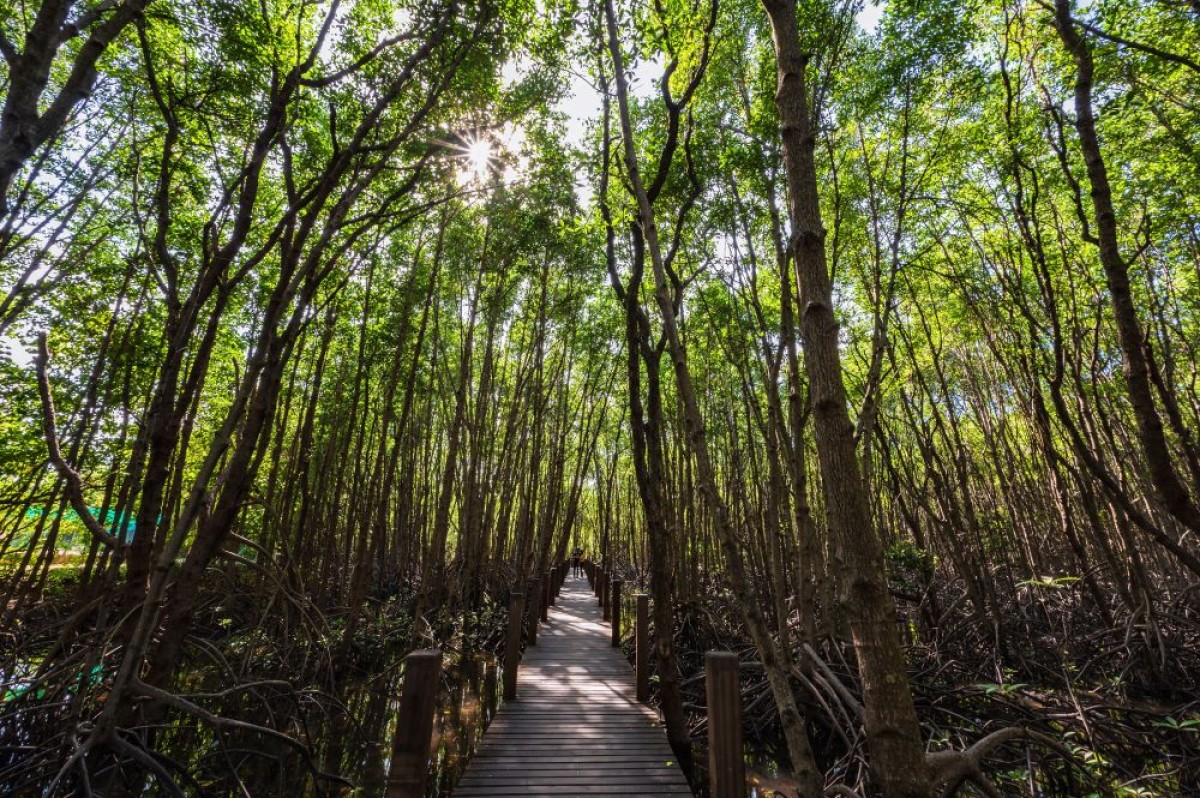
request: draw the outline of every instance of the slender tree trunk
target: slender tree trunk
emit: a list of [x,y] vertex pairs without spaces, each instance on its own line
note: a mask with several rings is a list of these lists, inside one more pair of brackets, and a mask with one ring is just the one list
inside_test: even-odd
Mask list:
[[812,400],[815,433],[830,526],[843,563],[842,606],[851,625],[863,688],[872,779],[887,798],[926,798],[932,790],[920,730],[908,683],[905,660],[895,622],[895,606],[888,588],[881,543],[872,525],[868,501],[855,452],[854,427],[849,416],[841,366],[837,326],[825,253],[825,234],[821,222],[815,160],[815,137],[810,119],[805,84],[806,59],[801,48],[794,6],[789,3],[763,0],[772,28],[777,61],[777,107],[781,122],[792,231],[790,243],[799,289],[805,360]]
[[1075,125],[1085,163],[1096,229],[1094,238],[1085,229],[1085,238],[1096,245],[1107,282],[1124,362],[1124,373],[1129,400],[1137,421],[1139,438],[1155,490],[1162,504],[1173,517],[1194,533],[1200,533],[1200,510],[1177,472],[1154,397],[1148,353],[1150,344],[1139,318],[1132,294],[1127,261],[1120,252],[1117,221],[1106,164],[1101,150],[1092,103],[1094,68],[1090,47],[1073,23],[1069,0],[1055,0],[1055,26],[1064,45],[1075,61],[1077,73],[1074,91]]
[[658,236],[652,203],[640,175],[628,98],[628,84],[618,38],[613,0],[606,0],[605,9],[609,48],[612,55],[626,170],[637,208],[638,222],[634,229],[635,251],[642,249],[636,242],[642,238],[652,269],[654,296],[662,323],[664,340],[673,365],[677,392],[681,403],[688,445],[695,461],[700,490],[711,514],[725,559],[728,582],[741,610],[764,667],[784,732],[794,774],[803,796],[816,796],[821,794],[820,776],[807,736],[804,720],[791,689],[790,674],[774,640],[751,584],[729,510],[717,484],[716,472],[709,451],[705,428],[677,322],[675,305]]

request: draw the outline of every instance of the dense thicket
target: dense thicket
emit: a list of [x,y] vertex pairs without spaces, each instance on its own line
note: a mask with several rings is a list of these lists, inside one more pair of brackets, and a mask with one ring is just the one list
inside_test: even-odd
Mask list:
[[[108,2],[0,3],[0,682],[0,792],[16,794],[239,794],[299,769],[311,794],[328,794],[360,776],[318,716],[390,721],[385,688],[406,651],[433,643],[460,652],[498,645],[505,596],[577,546],[653,594],[658,701],[675,751],[690,763],[699,653],[716,645],[746,655],[748,720],[783,768],[773,787],[796,794],[1183,794],[1200,786],[1200,440],[1200,5],[1160,0],[953,3],[732,0],[533,4],[521,2]],[[367,682],[382,695],[363,709],[346,691]]]

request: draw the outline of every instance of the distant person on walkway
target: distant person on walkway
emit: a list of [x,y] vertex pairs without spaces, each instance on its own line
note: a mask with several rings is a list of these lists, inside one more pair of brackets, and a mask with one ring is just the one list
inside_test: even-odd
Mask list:
[[572,569],[572,575],[577,577],[581,575],[584,550],[578,546],[577,548],[573,550],[571,557]]

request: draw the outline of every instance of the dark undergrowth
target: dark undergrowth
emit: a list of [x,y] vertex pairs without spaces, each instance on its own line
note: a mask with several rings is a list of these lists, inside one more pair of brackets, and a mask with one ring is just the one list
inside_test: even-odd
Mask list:
[[[215,570],[207,584],[172,692],[198,707],[198,714],[171,710],[162,722],[129,727],[122,735],[149,754],[162,772],[152,780],[146,767],[125,759],[118,772],[115,757],[98,754],[89,764],[90,784],[60,770],[74,743],[68,731],[99,710],[119,663],[110,623],[105,636],[104,604],[79,593],[68,575],[61,578],[23,613],[19,625],[4,631],[0,669],[4,702],[0,720],[0,796],[86,795],[90,789],[102,795],[181,794],[198,796],[291,795],[298,796],[379,795],[403,677],[403,657],[415,648],[436,647],[443,649],[443,713],[471,713],[473,725],[464,726],[459,717],[445,719],[439,766],[441,790],[446,789],[495,703],[496,653],[503,647],[507,574],[496,573],[472,610],[453,600],[413,621],[417,597],[412,584],[379,585],[351,636],[345,636],[345,608],[321,607],[318,596],[274,590],[256,575],[238,567]],[[173,785],[161,787],[168,775]]]
[[[899,623],[908,644],[911,683],[929,752],[976,749],[986,783],[962,783],[952,791],[957,795],[1088,796],[1200,796],[1200,614],[1195,606],[1179,603],[1149,624],[1144,617],[1126,617],[1120,626],[1104,627],[1096,610],[1071,583],[1027,585],[1006,604],[1003,623],[992,625],[973,616],[955,585],[934,582],[922,601],[900,603]],[[704,652],[715,649],[736,651],[741,658],[747,765],[761,795],[795,795],[788,773],[787,753],[764,674],[731,602],[713,584],[705,602],[680,606],[674,638],[699,766],[705,762]],[[792,680],[807,716],[810,739],[833,794],[845,787],[866,795],[867,757],[861,722],[861,696],[849,636],[830,634],[792,649],[796,677]],[[931,615],[931,603],[948,609]]]

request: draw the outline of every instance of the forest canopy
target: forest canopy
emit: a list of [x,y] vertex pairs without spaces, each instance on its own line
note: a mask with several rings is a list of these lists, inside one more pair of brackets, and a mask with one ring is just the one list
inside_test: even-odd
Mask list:
[[789,795],[1184,795],[1200,787],[1200,5],[1193,0],[576,0],[46,0],[0,4],[0,795],[273,795],[377,794],[400,664],[411,650],[437,645],[465,662],[503,650],[507,598],[577,550],[652,598],[654,697],[673,750],[695,788],[704,785],[703,652],[732,649],[743,658],[747,737],[762,763],[759,788]]

